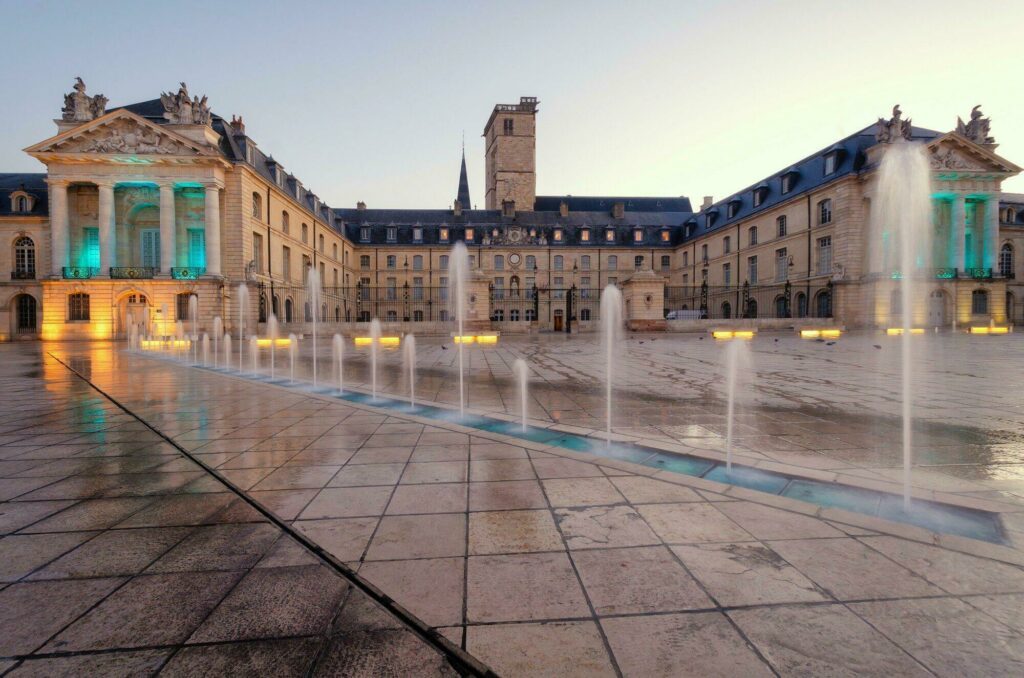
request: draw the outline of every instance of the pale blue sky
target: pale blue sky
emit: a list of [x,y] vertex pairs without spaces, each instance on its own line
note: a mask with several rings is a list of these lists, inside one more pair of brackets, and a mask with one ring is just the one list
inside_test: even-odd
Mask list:
[[[539,96],[538,193],[547,194],[688,195],[697,206],[705,193],[719,199],[867,125],[898,103],[917,125],[947,131],[977,103],[983,104],[1002,154],[1024,167],[1024,51],[1017,36],[1024,25],[1024,2],[995,0],[974,4],[961,1],[733,2],[248,2],[5,2],[0,83],[0,171],[42,171],[21,149],[52,135],[63,97],[78,74],[113,106],[154,98],[185,80],[194,94],[206,94],[218,115],[243,114],[250,135],[332,206],[446,207],[456,194],[461,133],[465,131],[472,199],[483,206],[482,127],[495,103],[515,103],[521,95]],[[1003,188],[1024,192],[1024,178],[1017,177]]]

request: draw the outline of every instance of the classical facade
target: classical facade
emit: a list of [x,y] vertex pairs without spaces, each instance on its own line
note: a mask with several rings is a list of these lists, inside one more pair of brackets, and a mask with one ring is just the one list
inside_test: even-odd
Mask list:
[[[464,156],[455,199],[450,209],[400,210],[328,207],[247,134],[241,117],[227,120],[212,112],[205,97],[191,96],[185,83],[154,100],[113,108],[78,80],[66,98],[56,135],[25,149],[47,167],[44,174],[0,174],[0,254],[10,274],[0,279],[0,337],[49,339],[125,337],[135,325],[143,335],[174,335],[179,321],[191,327],[190,298],[202,331],[210,331],[218,315],[231,332],[241,316],[251,330],[272,313],[299,332],[313,315],[345,332],[377,317],[397,331],[450,332],[449,260],[452,244],[464,241],[471,255],[470,317],[475,326],[507,332],[587,330],[598,322],[600,290],[612,283],[623,289],[630,326],[639,329],[687,329],[725,321],[786,326],[813,321],[857,327],[889,325],[898,310],[897,282],[906,274],[922,281],[926,300],[914,306],[915,322],[923,326],[1024,321],[1024,298],[1017,254],[1024,245],[1024,196],[1001,193],[1001,182],[1021,170],[997,154],[988,121],[978,108],[946,134],[914,126],[899,111],[721,201],[708,198],[695,210],[688,198],[536,196],[537,98],[495,107],[485,126],[484,209],[473,209]],[[892,256],[892,235],[876,212],[878,165],[891,145],[910,141],[926,147],[932,172],[933,246],[925,265],[903,272]],[[314,309],[305,290],[311,269],[323,288]]]

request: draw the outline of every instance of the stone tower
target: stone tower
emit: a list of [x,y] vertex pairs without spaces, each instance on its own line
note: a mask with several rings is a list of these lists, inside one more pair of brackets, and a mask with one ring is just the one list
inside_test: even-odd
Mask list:
[[537,97],[521,97],[518,104],[500,104],[496,105],[484,129],[485,145],[486,187],[485,201],[486,209],[501,209],[506,201],[514,201],[514,209],[521,211],[533,211],[536,194],[536,171],[535,167],[536,117],[538,102]]

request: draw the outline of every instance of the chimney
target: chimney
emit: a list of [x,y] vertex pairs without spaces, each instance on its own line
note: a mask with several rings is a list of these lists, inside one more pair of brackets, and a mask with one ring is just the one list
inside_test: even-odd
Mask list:
[[705,210],[709,208],[713,205],[713,196],[704,196],[702,205],[701,206],[701,211]]
[[362,201],[358,201],[356,207],[357,210],[361,211],[365,211],[366,209],[366,203]]
[[624,212],[625,204],[621,201],[613,203],[611,215],[616,219],[620,219],[624,218]]
[[568,217],[569,213],[569,206],[567,201],[564,200],[560,202],[559,211],[561,217]]
[[233,114],[230,122],[230,126],[234,134],[245,134],[245,127],[243,119],[240,115],[237,117]]
[[510,199],[502,200],[502,216],[505,217],[514,218],[516,210],[515,207],[515,201]]
[[463,206],[460,200],[456,199],[453,206],[453,213],[455,217],[462,216]]

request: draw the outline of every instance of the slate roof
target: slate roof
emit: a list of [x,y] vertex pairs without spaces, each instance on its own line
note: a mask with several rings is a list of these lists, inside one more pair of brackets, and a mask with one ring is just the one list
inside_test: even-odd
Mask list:
[[558,211],[562,202],[567,202],[570,211],[610,211],[615,203],[620,202],[624,203],[626,212],[692,212],[690,200],[686,197],[628,197],[574,196],[536,196],[534,206],[535,211]]
[[471,208],[468,178],[465,157],[465,150],[463,149],[458,190],[456,198],[465,209]]
[[[690,240],[749,218],[844,176],[859,172],[865,168],[867,149],[877,143],[875,137],[876,123],[869,126],[803,159],[781,171],[725,198],[702,210],[690,219],[683,240]],[[928,141],[944,134],[936,131],[918,127],[912,127],[912,140]],[[837,154],[835,171],[828,175],[824,174],[825,156],[833,152]],[[789,190],[784,195],[781,189],[782,177],[787,174],[793,174],[793,180]],[[753,192],[758,188],[764,189],[762,202],[755,208]],[[731,202],[737,206],[733,215],[729,216],[728,206]]]
[[1015,218],[1011,223],[1018,226],[1024,226],[1024,194],[1014,193],[1002,193],[1000,197],[1000,207],[1013,207],[1015,210]]
[[47,183],[45,183],[46,173],[0,173],[0,216],[23,216],[27,213],[12,212],[10,196],[13,191],[24,190],[35,197],[33,209],[27,215],[36,217],[48,215]]

